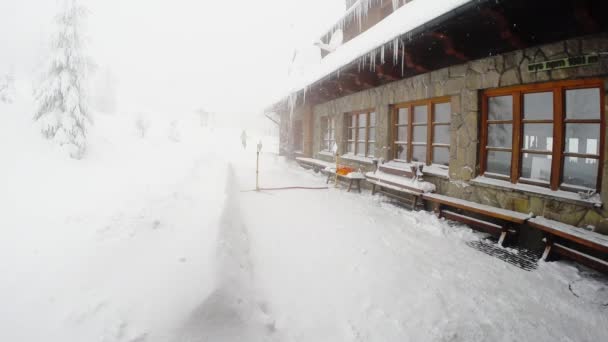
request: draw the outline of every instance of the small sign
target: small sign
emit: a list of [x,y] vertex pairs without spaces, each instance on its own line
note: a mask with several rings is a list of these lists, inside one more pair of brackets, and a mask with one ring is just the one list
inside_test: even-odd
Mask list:
[[528,72],[532,72],[547,71],[551,70],[583,66],[597,64],[599,63],[599,56],[595,54],[588,55],[584,55],[571,57],[560,59],[553,60],[530,64],[528,66]]

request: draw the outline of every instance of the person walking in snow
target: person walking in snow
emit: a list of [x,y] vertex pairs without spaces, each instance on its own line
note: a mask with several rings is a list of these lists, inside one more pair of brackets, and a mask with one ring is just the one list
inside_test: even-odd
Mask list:
[[243,147],[243,149],[246,149],[247,141],[247,135],[245,130],[243,130],[241,134],[241,140]]

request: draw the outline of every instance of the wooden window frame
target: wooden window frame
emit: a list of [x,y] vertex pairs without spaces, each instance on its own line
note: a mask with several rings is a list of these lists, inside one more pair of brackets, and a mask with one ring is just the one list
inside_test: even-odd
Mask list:
[[[334,118],[330,116],[322,116],[321,119],[321,127],[322,125],[321,134],[321,151],[328,152],[332,152],[332,147],[336,140],[335,131],[336,133],[336,122]],[[328,137],[326,140],[326,136]]]
[[[376,129],[378,116],[375,109],[367,109],[363,110],[350,112],[345,114],[345,140],[346,144],[345,149],[346,153],[351,153],[348,150],[348,145],[353,142],[354,146],[352,153],[354,156],[369,158],[375,158],[373,154],[370,155],[370,144],[376,144],[376,137],[377,131],[375,131],[374,140],[370,140],[370,128]],[[361,128],[365,129],[365,136],[362,140],[359,136],[359,132]],[[364,116],[365,120],[365,127],[360,127],[360,116]],[[375,117],[375,122],[374,126],[370,126],[370,118],[373,113]],[[361,155],[359,152],[359,143],[363,143],[365,149]],[[349,132],[354,129],[355,134],[353,139],[349,139]],[[356,116],[355,126],[352,126],[352,117]]]
[[[413,146],[423,146],[420,142],[413,142],[413,134],[414,126],[427,126],[427,130],[426,141],[424,145],[426,149],[425,165],[433,165],[433,151],[434,147],[446,148],[450,149],[450,144],[442,144],[434,142],[434,127],[441,125],[451,126],[451,117],[449,122],[435,122],[435,105],[447,103],[450,104],[450,115],[451,113],[451,96],[441,97],[397,104],[392,107],[391,124],[392,144],[391,142],[393,160],[410,163],[412,162],[412,158]],[[427,110],[426,123],[417,123],[413,121],[414,116],[414,107],[426,106]],[[407,160],[399,159],[397,153],[397,148],[400,144],[407,147]],[[399,109],[408,108],[406,124],[398,124]],[[407,141],[403,141],[397,140],[398,136],[398,129],[403,126],[407,126]]]
[[[565,157],[576,157],[594,159],[598,159],[598,171],[595,190],[599,193],[601,186],[603,169],[604,151],[605,112],[604,101],[605,92],[603,79],[584,79],[580,80],[557,81],[487,90],[482,93],[482,109],[480,143],[480,174],[492,178],[507,180],[514,184],[519,183],[529,184],[544,187],[553,190],[580,191],[580,189],[569,188],[562,185]],[[513,96],[513,116],[512,120],[513,126],[511,154],[511,166],[510,175],[504,177],[493,174],[486,174],[487,166],[487,151],[502,149],[488,147],[488,123],[493,124],[498,122],[488,120],[488,99],[494,96]],[[530,180],[521,179],[523,153],[550,154],[544,151],[532,151],[523,149],[523,131],[525,123],[549,123],[553,123],[553,139],[551,167],[551,178],[549,183]],[[567,123],[588,123],[600,125],[599,150],[598,155],[565,152],[565,129]],[[589,89],[598,88],[600,93],[600,119],[566,119],[565,91],[576,89]],[[543,92],[553,92],[553,120],[527,120],[523,118],[523,99],[525,94],[538,93]]]

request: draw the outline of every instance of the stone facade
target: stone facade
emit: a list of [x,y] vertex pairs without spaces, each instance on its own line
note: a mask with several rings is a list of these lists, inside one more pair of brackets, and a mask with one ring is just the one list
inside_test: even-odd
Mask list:
[[[447,96],[451,97],[452,116],[450,130],[451,138],[449,178],[427,175],[425,179],[436,184],[439,193],[511,210],[538,215],[581,227],[592,226],[599,232],[608,234],[608,211],[606,207],[596,208],[590,204],[542,193],[531,192],[480,184],[472,180],[479,175],[479,135],[481,122],[481,91],[494,88],[562,80],[586,78],[602,78],[608,81],[608,62],[602,59],[599,64],[572,68],[532,73],[527,71],[528,64],[547,60],[592,53],[608,52],[608,36],[602,35],[569,40],[513,52],[453,66],[357,93],[315,106],[311,110],[311,127],[310,156],[330,161],[331,157],[320,152],[321,140],[321,117],[328,116],[334,118],[336,125],[336,138],[342,154],[345,140],[344,113],[372,108],[377,112],[376,147],[375,158],[391,160],[390,109],[392,105],[407,102]],[[602,203],[608,203],[608,153],[604,153],[601,197]],[[372,161],[342,160],[347,164],[363,170],[372,170]],[[300,117],[308,111],[300,109]],[[604,108],[604,115],[608,115],[608,108]]]

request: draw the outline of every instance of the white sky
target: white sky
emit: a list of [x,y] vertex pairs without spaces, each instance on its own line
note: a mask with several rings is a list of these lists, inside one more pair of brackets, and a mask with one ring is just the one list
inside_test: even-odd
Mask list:
[[[100,67],[110,69],[117,78],[121,110],[134,110],[183,111],[202,107],[221,112],[250,112],[259,110],[280,95],[294,48],[312,45],[313,40],[335,21],[344,10],[344,0],[119,0],[83,0],[90,10],[88,33],[90,40],[90,54]],[[58,6],[58,0],[0,0],[0,73],[13,67],[18,79],[32,79],[40,71],[35,68],[43,65],[48,38],[52,31],[52,20]]]

